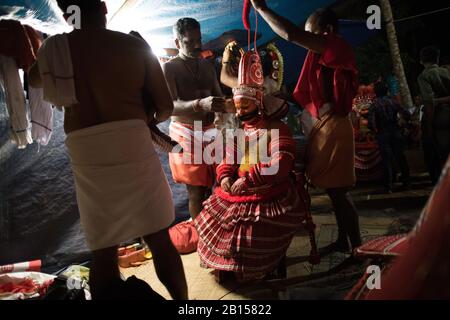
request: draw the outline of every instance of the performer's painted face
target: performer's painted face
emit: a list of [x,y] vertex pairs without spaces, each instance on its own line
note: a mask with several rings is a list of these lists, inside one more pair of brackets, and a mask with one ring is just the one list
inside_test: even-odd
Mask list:
[[236,109],[236,116],[242,121],[247,121],[253,118],[258,115],[258,108],[256,104],[256,101],[245,97],[239,96],[238,97],[234,97],[234,102]]

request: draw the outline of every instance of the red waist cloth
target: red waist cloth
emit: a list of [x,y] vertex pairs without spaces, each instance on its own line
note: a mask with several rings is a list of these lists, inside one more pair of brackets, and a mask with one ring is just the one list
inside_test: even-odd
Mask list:
[[[320,106],[328,102],[333,102],[335,112],[341,115],[346,115],[352,110],[352,101],[357,93],[358,85],[358,81],[355,57],[352,47],[338,35],[331,34],[326,36],[327,38],[325,50],[322,54],[319,54],[309,51],[306,58],[297,84],[293,94],[296,101],[303,107],[310,112],[312,116],[318,118]],[[334,70],[333,75],[333,97],[334,101],[325,101],[322,67],[326,67]]]

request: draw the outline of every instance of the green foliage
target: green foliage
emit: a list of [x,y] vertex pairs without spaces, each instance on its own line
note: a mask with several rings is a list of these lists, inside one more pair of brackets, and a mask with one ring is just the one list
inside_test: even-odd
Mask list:
[[[376,80],[380,75],[385,76],[393,73],[392,61],[383,20],[383,28],[378,35],[374,37],[365,44],[356,49],[357,64],[360,72],[360,80],[362,84],[369,84]],[[413,73],[419,64],[418,57],[418,49],[415,44],[416,40],[414,38],[418,30],[424,29],[424,22],[420,19],[410,19],[412,20],[402,21],[395,24],[397,36],[407,79],[411,89],[416,88],[416,80],[417,74]],[[363,20],[367,19],[367,15],[366,10],[368,6],[373,4],[380,5],[379,1],[367,0],[341,0],[336,3],[334,8],[342,19]],[[395,20],[411,16],[418,13],[411,2],[402,0],[390,0],[393,13]]]
[[[355,49],[355,51],[360,81],[363,84],[369,84],[377,80],[379,76],[386,76],[393,73],[393,65],[389,47],[387,40],[384,34],[380,34],[370,40],[365,44]],[[414,79],[410,78],[411,70],[417,62],[411,55],[402,51],[401,56],[405,70],[406,75],[409,83],[415,81]]]
[[369,84],[373,82],[381,75],[385,75],[391,73],[392,69],[392,60],[390,54],[389,47],[386,40],[381,35],[375,37],[364,45],[359,47],[355,50],[357,65],[359,72],[359,79],[362,84]]

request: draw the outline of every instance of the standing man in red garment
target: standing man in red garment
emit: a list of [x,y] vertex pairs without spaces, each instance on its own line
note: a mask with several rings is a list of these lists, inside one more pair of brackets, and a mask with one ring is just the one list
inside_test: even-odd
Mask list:
[[314,186],[325,189],[333,204],[338,227],[338,237],[337,241],[328,246],[323,252],[337,251],[347,251],[361,245],[361,239],[357,212],[348,189],[354,185],[356,180],[354,166],[354,140],[352,126],[348,115],[352,107],[352,101],[357,91],[358,83],[355,59],[353,50],[349,44],[337,34],[338,30],[338,19],[335,13],[328,9],[320,9],[316,11],[308,18],[304,30],[288,20],[280,16],[268,7],[265,0],[250,0],[256,10],[276,33],[285,40],[292,42],[309,50],[293,95],[295,99],[304,109],[301,120],[308,141],[307,152],[307,164],[306,175]]

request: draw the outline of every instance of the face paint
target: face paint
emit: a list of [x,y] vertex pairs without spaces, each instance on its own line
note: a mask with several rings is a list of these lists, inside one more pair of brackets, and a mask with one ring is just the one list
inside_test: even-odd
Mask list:
[[251,112],[240,115],[237,116],[238,119],[243,122],[249,121],[260,115],[258,110],[256,109]]
[[241,121],[245,121],[249,120],[258,115],[258,108],[255,101],[251,99],[243,97],[235,97],[234,100],[235,105],[236,109],[236,115]]

